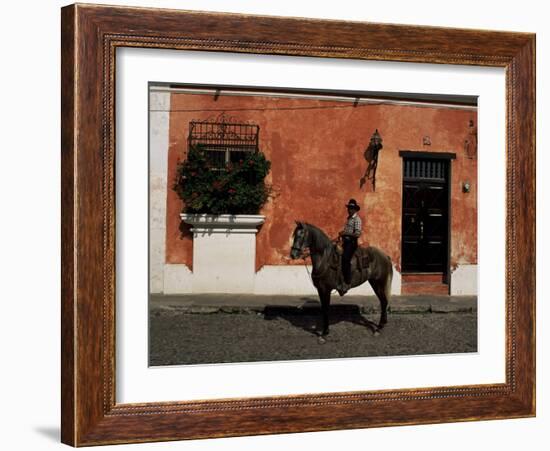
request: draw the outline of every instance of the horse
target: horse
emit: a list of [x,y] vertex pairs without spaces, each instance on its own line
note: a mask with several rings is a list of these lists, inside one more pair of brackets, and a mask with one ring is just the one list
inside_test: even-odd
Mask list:
[[[332,290],[337,288],[341,279],[341,254],[337,246],[320,228],[308,223],[296,221],[296,227],[293,233],[293,241],[290,254],[291,259],[304,258],[305,248],[309,249],[313,267],[311,275],[312,281],[318,292],[321,305],[322,317],[322,329],[318,331],[319,341],[323,344],[329,332],[329,310]],[[358,247],[352,259],[352,272],[351,287],[356,287],[368,281],[380,302],[381,311],[378,325],[374,325],[374,332],[377,336],[387,323],[387,307],[390,299],[393,274],[393,267],[390,257],[376,247],[370,246],[366,247]]]

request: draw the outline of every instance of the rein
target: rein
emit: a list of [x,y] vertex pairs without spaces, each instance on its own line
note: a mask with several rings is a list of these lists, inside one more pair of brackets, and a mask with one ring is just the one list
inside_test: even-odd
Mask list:
[[[324,267],[323,270],[316,273],[310,272],[308,268],[307,261],[306,261],[308,257],[311,257],[311,252],[306,252],[301,249],[299,249],[301,253],[301,257],[303,260],[306,271],[313,284],[314,284],[314,279],[318,280],[324,276],[330,268],[330,265],[328,265],[327,261],[330,257],[331,253],[334,251],[334,247],[326,248],[323,253],[319,267]],[[337,240],[331,240],[334,242]]]

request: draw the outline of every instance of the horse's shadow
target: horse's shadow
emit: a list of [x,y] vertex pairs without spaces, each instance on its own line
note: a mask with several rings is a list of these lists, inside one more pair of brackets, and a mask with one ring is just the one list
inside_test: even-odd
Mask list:
[[[302,305],[296,306],[267,305],[263,310],[265,320],[283,319],[293,326],[303,330],[312,335],[318,336],[321,329],[321,307],[319,302],[308,298],[300,298],[305,301]],[[378,325],[364,317],[359,306],[355,304],[334,304],[330,306],[329,321],[330,325],[346,322],[365,327],[373,333],[378,333]]]

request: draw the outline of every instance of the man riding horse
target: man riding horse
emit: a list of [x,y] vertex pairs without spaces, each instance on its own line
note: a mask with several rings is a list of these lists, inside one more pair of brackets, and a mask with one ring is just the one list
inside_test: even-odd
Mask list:
[[339,232],[339,236],[342,240],[343,249],[342,262],[342,269],[343,279],[342,283],[338,285],[337,290],[342,297],[351,287],[351,260],[358,246],[358,239],[361,234],[362,228],[362,223],[360,217],[357,215],[360,208],[355,199],[350,199],[347,205],[348,216],[344,226],[343,230]]
[[352,198],[347,205],[349,214],[348,220],[341,236],[353,236],[352,240],[343,238],[345,254],[351,261],[354,251],[361,258],[357,260],[358,268],[348,275],[346,286],[342,286],[342,269],[340,263],[341,255],[333,240],[319,228],[306,222],[296,221],[290,255],[292,259],[304,258],[306,248],[311,258],[312,268],[311,277],[313,284],[317,290],[321,305],[321,317],[322,323],[318,331],[320,342],[324,342],[329,332],[329,318],[331,294],[332,290],[359,286],[368,281],[380,303],[380,318],[377,326],[368,322],[367,326],[377,334],[387,324],[387,309],[391,294],[393,267],[390,257],[379,249],[373,246],[357,248],[357,238],[360,234],[361,223],[356,214],[359,209],[357,204]]

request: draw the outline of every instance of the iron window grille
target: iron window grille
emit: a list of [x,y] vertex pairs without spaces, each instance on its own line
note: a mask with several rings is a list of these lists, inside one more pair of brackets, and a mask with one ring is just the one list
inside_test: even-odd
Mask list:
[[224,170],[229,163],[236,163],[245,158],[249,152],[258,152],[259,148],[259,126],[255,124],[243,123],[236,122],[222,114],[215,119],[203,121],[193,121],[189,123],[188,145],[190,149],[199,145],[207,154],[213,170]]
[[438,160],[425,160],[405,159],[404,164],[404,176],[405,180],[415,180],[438,181],[444,181],[446,178],[446,174],[447,168],[446,161]]

